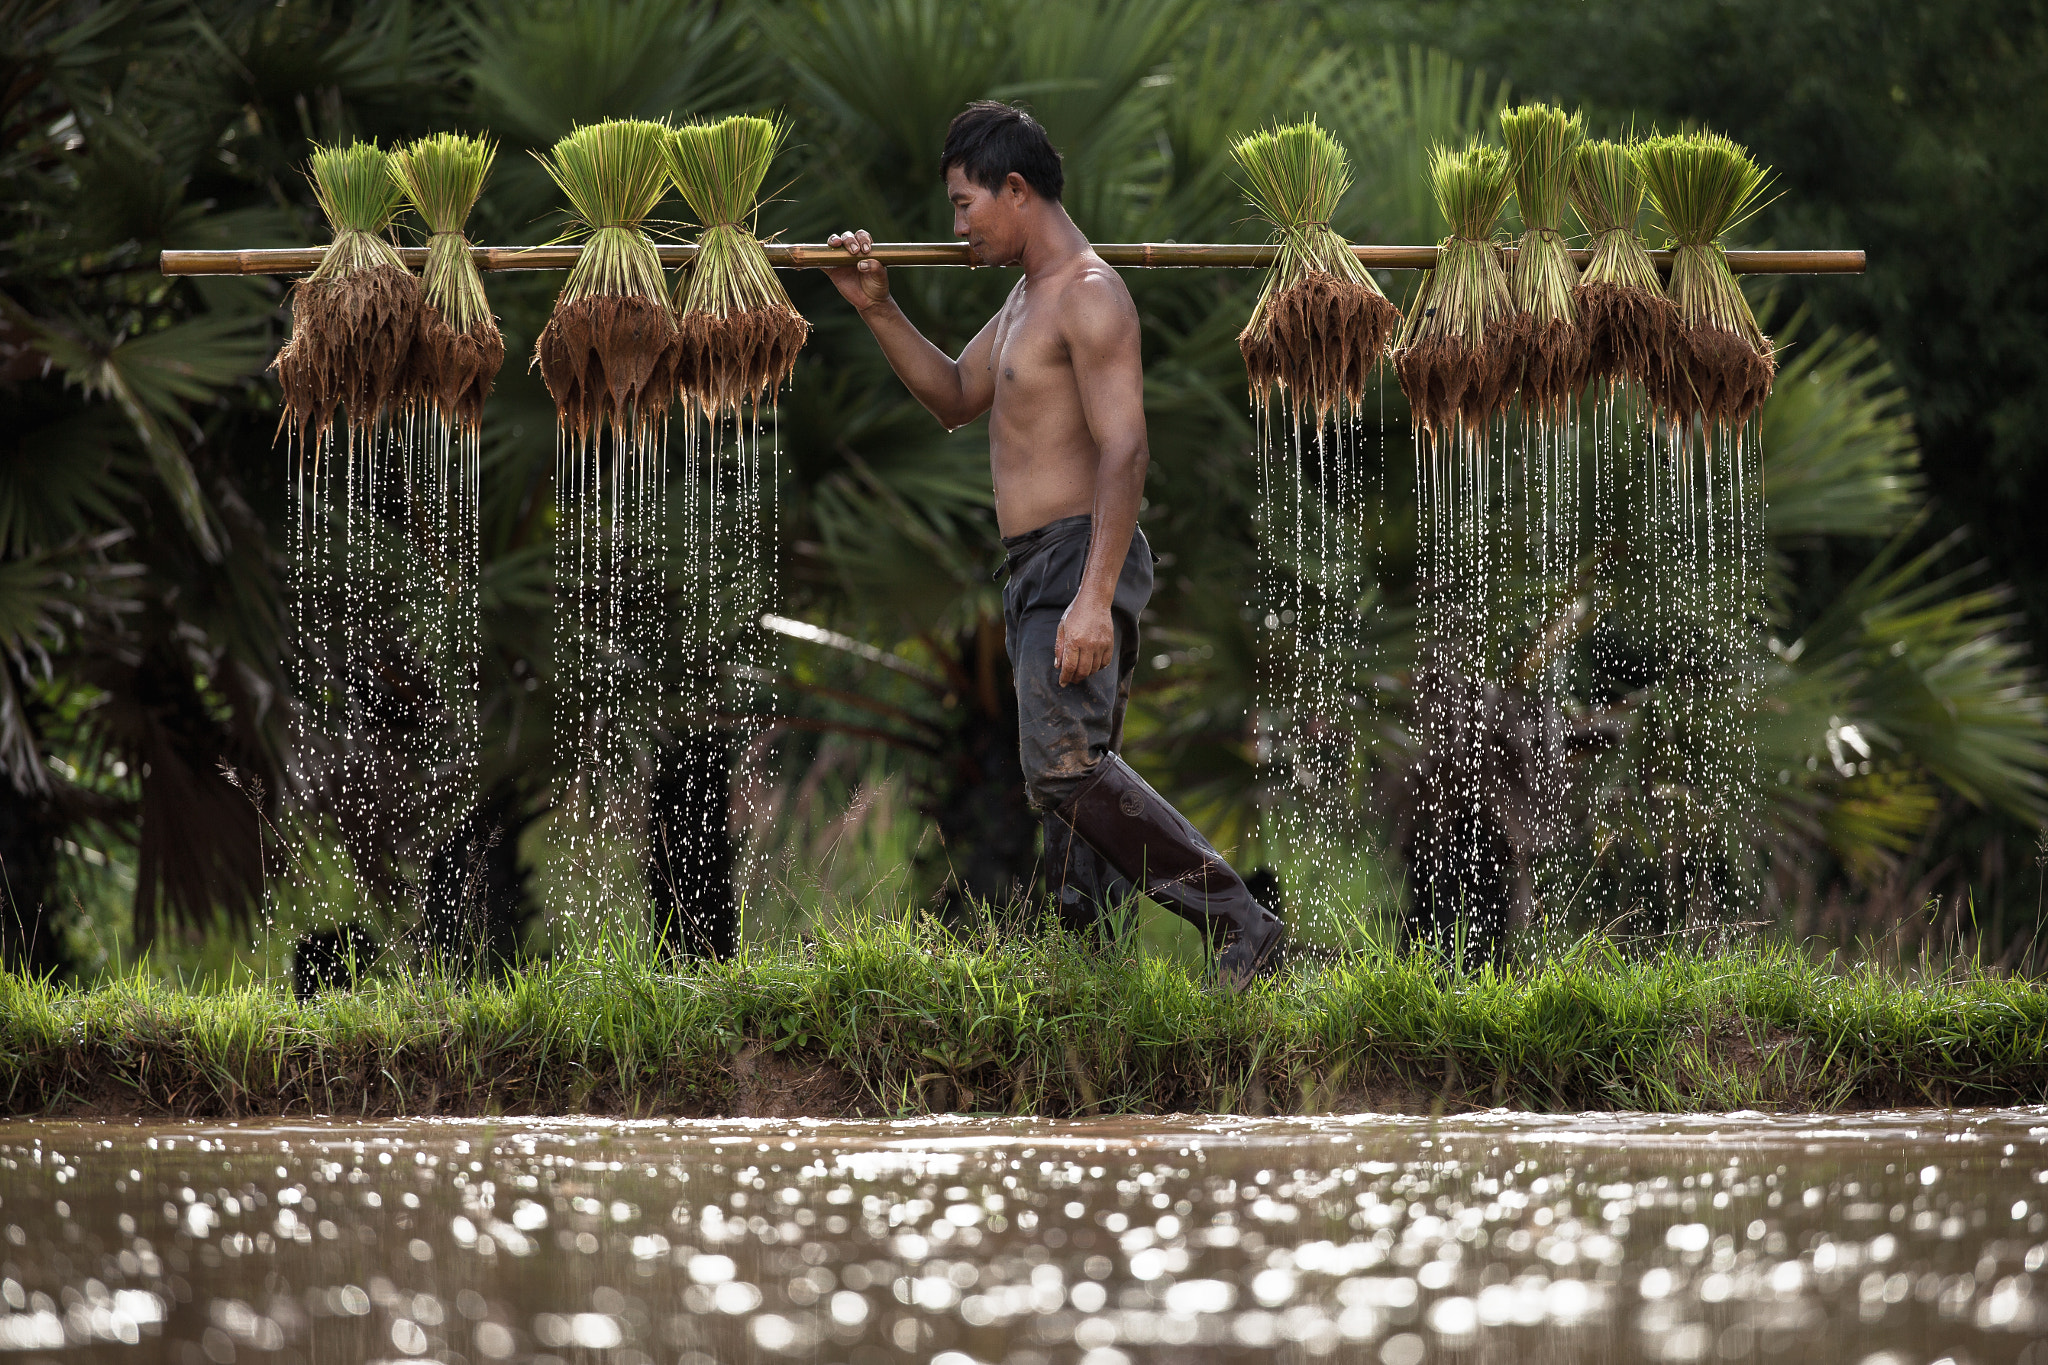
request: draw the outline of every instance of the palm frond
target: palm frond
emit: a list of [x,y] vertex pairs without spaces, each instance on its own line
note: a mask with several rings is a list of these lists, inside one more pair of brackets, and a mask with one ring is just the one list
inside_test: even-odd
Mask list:
[[112,341],[80,335],[39,323],[40,346],[67,378],[92,395],[113,401],[126,418],[190,533],[211,560],[220,557],[220,543],[214,517],[176,428],[190,428],[185,403],[213,401],[225,387],[258,371],[268,348],[259,318],[199,316]]
[[[1918,469],[1917,444],[1906,396],[1874,340],[1830,330],[1794,348],[1761,415],[1760,442],[1768,502],[1767,523],[1774,544],[1814,537],[1888,537],[1896,532],[1924,496],[1924,481]],[[1797,318],[1784,330],[1788,343],[1802,328]]]
[[1474,140],[1493,141],[1499,137],[1498,114],[1508,100],[1508,82],[1491,80],[1483,70],[1468,69],[1443,51],[1416,46],[1403,53],[1389,47],[1382,54],[1380,69],[1384,101],[1374,134],[1342,127],[1348,143],[1360,149],[1361,178],[1372,196],[1369,210],[1372,239],[1403,242],[1433,241],[1440,233],[1439,209],[1429,174],[1435,148],[1464,146]]
[[610,118],[664,119],[679,113],[709,114],[745,103],[762,79],[762,53],[748,36],[760,16],[756,11],[698,0],[616,0],[612,3],[565,5],[546,0],[513,0],[466,10],[463,17],[471,54],[465,72],[492,127],[529,149],[548,146],[578,127]]
[[129,536],[116,530],[0,561],[0,676],[0,770],[19,792],[48,792],[52,779],[43,747],[30,720],[25,691],[52,680],[54,661],[89,629],[110,630],[134,604],[129,595],[143,566],[116,560],[109,552]]
[[1984,582],[1982,565],[1939,570],[1960,537],[1954,535],[1916,553],[1910,549],[1920,519],[1916,518],[1855,579],[1787,652],[1806,670],[1844,669],[1849,677],[1828,728],[1854,725],[1861,741],[1887,749],[1926,771],[1974,804],[1997,808],[2034,823],[2048,816],[2048,703],[2026,646],[2015,637],[2009,590]]

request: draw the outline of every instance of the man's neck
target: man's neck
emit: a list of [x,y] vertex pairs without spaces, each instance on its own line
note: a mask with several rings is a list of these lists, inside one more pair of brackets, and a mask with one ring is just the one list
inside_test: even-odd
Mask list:
[[1060,203],[1046,204],[1040,224],[1030,235],[1017,263],[1022,266],[1027,280],[1044,276],[1065,266],[1077,256],[1091,249],[1091,245]]

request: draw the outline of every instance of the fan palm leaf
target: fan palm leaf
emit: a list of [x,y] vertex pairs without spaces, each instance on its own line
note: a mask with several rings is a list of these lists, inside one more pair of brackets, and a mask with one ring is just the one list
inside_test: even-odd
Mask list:
[[193,539],[211,560],[220,558],[221,546],[215,520],[176,428],[191,428],[185,404],[212,400],[224,388],[259,371],[268,345],[254,318],[199,316],[137,334],[108,339],[32,320],[40,348],[71,383],[115,404],[126,418]]

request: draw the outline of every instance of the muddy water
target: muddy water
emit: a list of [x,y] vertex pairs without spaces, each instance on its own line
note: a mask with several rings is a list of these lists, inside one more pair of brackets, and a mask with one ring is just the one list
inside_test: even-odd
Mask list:
[[190,1362],[552,1361],[597,1363],[789,1361],[1107,1365],[1202,1358],[1422,1365],[1426,1361],[1847,1361],[1870,1365],[2048,1361],[2048,1109],[1811,1117],[1469,1116],[1437,1122],[1412,1119],[822,1122],[537,1120],[140,1126],[15,1121],[0,1127],[0,1353],[12,1358]]

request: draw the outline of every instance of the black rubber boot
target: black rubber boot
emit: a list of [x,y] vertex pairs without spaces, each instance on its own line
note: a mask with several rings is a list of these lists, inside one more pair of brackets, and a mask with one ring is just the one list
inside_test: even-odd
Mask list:
[[1136,888],[1113,869],[1056,813],[1044,816],[1044,884],[1054,897],[1057,916],[1066,931],[1100,943],[1114,943],[1120,936]]
[[1255,901],[1241,878],[1185,818],[1116,755],[1100,760],[1093,775],[1057,814],[1115,870],[1212,938],[1220,924],[1225,942],[1219,962],[1219,977],[1233,989],[1242,989],[1258,975],[1285,937],[1281,920]]

